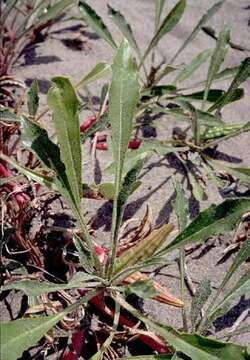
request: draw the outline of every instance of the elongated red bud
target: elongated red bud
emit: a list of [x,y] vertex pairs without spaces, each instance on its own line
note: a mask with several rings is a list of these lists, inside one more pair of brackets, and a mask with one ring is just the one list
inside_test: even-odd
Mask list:
[[80,132],[82,133],[93,125],[96,121],[96,115],[92,115],[92,116],[86,118],[80,126]]

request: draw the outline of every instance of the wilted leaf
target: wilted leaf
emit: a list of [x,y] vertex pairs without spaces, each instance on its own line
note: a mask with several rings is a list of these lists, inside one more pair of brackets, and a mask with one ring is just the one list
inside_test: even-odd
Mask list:
[[183,231],[169,244],[162,250],[158,253],[161,255],[174,249],[191,244],[198,242],[202,242],[206,240],[210,237],[220,234],[226,233],[234,229],[238,221],[245,212],[249,211],[250,205],[250,199],[246,198],[242,198],[240,199],[228,199],[223,202],[217,206],[213,205],[199,214],[187,228]]
[[175,227],[171,224],[166,224],[160,228],[153,231],[149,235],[136,245],[126,251],[118,258],[116,260],[114,267],[113,275],[121,271],[125,266],[128,267],[136,264],[143,260],[147,259],[155,253],[160,247],[166,239],[166,238],[173,229]]
[[116,49],[116,45],[114,41],[110,32],[107,27],[103,22],[99,15],[96,13],[94,9],[89,6],[86,2],[80,1],[79,4],[79,9],[82,16],[85,22],[102,38],[115,49]]

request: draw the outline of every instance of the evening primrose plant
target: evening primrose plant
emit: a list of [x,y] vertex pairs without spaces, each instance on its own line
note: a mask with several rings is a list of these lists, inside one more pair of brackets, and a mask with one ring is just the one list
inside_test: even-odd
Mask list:
[[[215,318],[226,312],[233,301],[250,290],[249,271],[244,274],[229,291],[224,289],[239,267],[250,255],[250,244],[248,239],[236,256],[216,293],[211,294],[210,284],[204,280],[198,289],[192,303],[192,325],[190,329],[184,320],[183,329],[178,330],[154,321],[127,302],[127,295],[133,293],[145,298],[152,298],[163,303],[180,308],[184,308],[183,295],[181,299],[176,298],[165,289],[139,271],[148,267],[156,267],[168,264],[167,254],[179,248],[180,254],[181,282],[183,287],[185,272],[185,246],[204,242],[210,237],[233,230],[242,217],[250,208],[250,198],[229,199],[200,213],[197,218],[188,224],[187,204],[184,193],[179,183],[173,178],[176,193],[175,208],[179,223],[179,233],[165,245],[165,240],[174,228],[173,224],[165,224],[126,241],[120,239],[123,222],[123,212],[129,196],[138,186],[138,177],[146,159],[137,159],[132,167],[126,170],[125,165],[128,148],[138,104],[143,89],[139,83],[139,73],[128,41],[124,39],[116,52],[110,69],[112,77],[109,89],[107,115],[110,126],[114,168],[114,182],[108,185],[109,195],[113,202],[112,225],[109,245],[106,250],[94,240],[81,207],[81,199],[85,195],[86,185],[83,187],[82,170],[82,153],[80,136],[79,103],[75,88],[66,77],[56,77],[52,79],[53,84],[48,93],[48,103],[56,133],[57,143],[51,140],[46,130],[39,125],[37,113],[38,108],[37,88],[34,83],[28,95],[29,115],[11,113],[5,109],[2,114],[6,122],[19,122],[22,139],[22,147],[36,156],[40,163],[31,169],[2,152],[0,157],[5,165],[15,169],[34,183],[38,183],[61,195],[81,227],[79,232],[68,234],[77,251],[79,266],[67,283],[57,283],[32,279],[25,276],[17,281],[10,278],[3,286],[3,291],[16,290],[24,292],[28,297],[29,308],[24,318],[2,323],[1,342],[1,359],[6,360],[15,360],[22,356],[23,351],[32,347],[42,338],[51,339],[52,328],[59,330],[71,319],[77,318],[80,309],[86,309],[87,304],[93,304],[106,315],[110,316],[113,322],[106,337],[91,359],[102,359],[111,354],[112,345],[122,326],[147,344],[160,355],[142,355],[144,359],[162,358],[173,359],[189,358],[195,360],[235,359],[244,360],[249,358],[246,348],[236,344],[222,342],[207,336]],[[70,301],[70,306],[56,307],[55,299],[47,296],[59,293],[64,293],[70,289],[78,290],[78,295]],[[85,349],[85,340],[81,340],[81,349],[74,347],[74,351],[69,351],[70,356],[81,359]],[[129,318],[128,312],[147,326],[146,330],[134,327],[136,323]],[[113,302],[113,306],[108,306],[105,301],[107,297]],[[62,355],[63,360],[69,357],[68,352]],[[47,297],[47,305],[42,302]],[[183,309],[183,320],[186,315]]]

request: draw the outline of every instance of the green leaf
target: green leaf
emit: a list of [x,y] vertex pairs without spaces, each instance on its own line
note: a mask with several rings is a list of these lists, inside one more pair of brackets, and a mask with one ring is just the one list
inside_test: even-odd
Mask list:
[[75,234],[74,234],[72,238],[74,244],[78,253],[79,257],[79,262],[80,264],[87,273],[92,274],[94,273],[94,270],[93,265],[91,259],[91,255],[89,250],[85,245],[81,238]]
[[52,79],[54,86],[48,91],[48,104],[52,112],[53,118],[53,122],[55,127],[60,149],[61,157],[65,167],[68,180],[77,206],[80,207],[80,202],[82,194],[81,163],[80,131],[78,108],[79,108],[79,103],[73,87],[68,79],[63,77],[56,77]]
[[[210,319],[214,317],[219,308],[225,308],[225,304],[219,307],[214,305],[216,302],[222,291],[228,282],[235,273],[242,263],[244,263],[250,256],[250,239],[244,242],[241,248],[237,254],[232,264],[223,279],[212,300],[208,309],[208,316]],[[212,311],[212,315],[211,313],[211,309],[216,309],[216,311]]]
[[150,327],[150,329],[156,333],[164,339],[168,345],[172,346],[176,350],[188,356],[193,360],[236,360],[246,360],[250,358],[246,347],[244,347],[230,343],[226,343],[204,337],[197,334],[190,334],[180,333],[170,327],[161,325],[154,321],[143,315],[129,304],[120,296],[116,296],[116,301],[123,307],[138,319],[142,321]]
[[144,61],[151,49],[155,47],[164,35],[171,31],[179,21],[182,16],[185,9],[186,4],[186,0],[180,0],[172,9],[169,13],[164,19],[150,43],[143,57]]
[[156,85],[158,86],[154,86],[149,89],[143,91],[142,96],[149,97],[162,96],[168,94],[176,93],[177,89],[174,85]]
[[238,134],[238,132],[244,129],[246,125],[247,124],[225,124],[223,125],[212,127],[206,130],[202,135],[202,139],[205,141],[211,140],[224,137],[228,135]]
[[122,360],[178,360],[174,358],[173,359],[173,355],[168,355],[168,354],[166,355],[148,355],[138,356],[124,357],[120,359]]
[[73,275],[71,280],[66,284],[57,284],[45,281],[41,282],[35,280],[31,280],[27,279],[15,281],[6,285],[2,286],[2,291],[9,290],[19,290],[24,292],[28,296],[39,296],[43,294],[57,291],[62,290],[77,288],[88,288],[100,284],[100,280],[98,277],[82,272],[78,272]]
[[[60,158],[60,152],[58,146],[53,143],[48,137],[47,131],[38,126],[38,125],[27,118],[21,117],[21,131],[22,137],[21,137],[23,145],[27,148],[34,151],[38,157],[43,163],[49,169],[54,171],[56,175],[53,179],[39,176],[37,180],[38,180],[39,184],[42,180],[46,183],[48,180],[48,185],[52,186],[54,184],[57,188],[59,192],[63,195],[70,205],[72,205],[72,203],[75,208],[75,200],[71,190],[67,176],[65,171],[65,167]],[[36,181],[36,174],[28,169],[19,166],[17,167],[18,164],[13,165],[20,171],[26,175],[31,177]]]
[[[200,91],[192,93],[183,95],[183,94],[177,97],[179,97],[184,98],[190,101],[202,101],[204,97],[204,91]],[[224,94],[224,91],[219,89],[210,89],[207,96],[207,102],[216,102],[218,98]]]
[[22,116],[20,120],[21,124],[21,138],[23,146],[28,149],[33,151],[42,162],[47,168],[54,171],[58,179],[63,186],[67,189],[69,189],[69,185],[65,171],[65,167],[60,158],[60,151],[57,145],[52,142],[49,138],[46,130],[37,125],[36,123]]
[[107,75],[111,74],[111,67],[109,64],[103,63],[98,63],[98,64],[94,66],[94,67],[88,74],[84,76],[84,78],[79,81],[75,87],[77,88],[86,86],[95,81],[102,78],[107,76]]
[[[212,131],[213,139],[217,133],[217,135],[218,139],[212,140],[213,141],[208,141],[204,144],[203,145],[203,149],[207,148],[205,147],[210,147],[224,140],[226,140],[230,138],[235,137],[245,132],[248,132],[250,129],[250,122],[249,122],[244,125],[235,125],[237,124],[231,125],[230,125],[228,130],[226,126],[225,126],[224,130],[223,127],[221,133],[216,132],[214,135]],[[211,130],[213,129],[208,129]]]
[[28,319],[20,319],[9,322],[1,323],[1,360],[15,360],[22,356],[22,352],[34,345],[55,325],[60,321],[69,313],[74,310],[80,305],[89,301],[92,297],[96,295],[96,292],[92,292],[67,308],[54,315],[43,317],[39,317]]
[[20,122],[20,116],[12,111],[10,108],[0,106],[0,121],[7,122]]
[[161,16],[163,8],[165,1],[166,0],[155,0],[155,34],[159,26]]
[[111,126],[113,150],[113,154],[116,164],[116,192],[118,196],[121,186],[122,170],[125,156],[132,129],[132,121],[134,116],[137,103],[139,99],[139,87],[137,70],[134,62],[133,61],[132,54],[127,41],[125,39],[120,46],[114,59],[112,67],[113,75],[109,95],[109,119]]
[[153,298],[159,294],[159,293],[155,288],[152,280],[150,279],[146,280],[140,280],[136,281],[129,285],[125,288],[126,294],[126,295],[135,294],[143,299],[149,299]]
[[205,23],[220,9],[225,1],[225,0],[216,3],[204,14],[190,34],[181,46],[171,60],[170,63],[173,63],[179,55],[186,47],[191,41],[193,41],[197,34]]
[[39,92],[38,84],[37,80],[33,80],[30,88],[27,95],[28,98],[27,103],[29,114],[30,115],[34,117],[36,115],[39,105],[39,101],[38,90]]
[[48,21],[56,18],[60,16],[64,11],[67,7],[72,6],[78,2],[75,0],[61,0],[49,7],[46,12],[43,12],[41,16],[39,18],[39,23],[44,23]]
[[165,253],[177,248],[198,242],[202,242],[206,240],[210,237],[220,234],[226,233],[234,229],[238,221],[245,212],[249,211],[250,205],[250,199],[246,198],[239,199],[228,199],[223,202],[217,206],[213,205],[199,214],[187,228],[183,231],[169,244],[156,255]]
[[121,187],[124,161],[128,145],[132,130],[132,123],[136,108],[137,103],[139,99],[139,90],[138,73],[137,68],[133,60],[132,53],[127,40],[124,39],[119,48],[113,61],[112,70],[112,80],[109,93],[109,121],[111,125],[112,148],[114,161],[115,161],[115,191],[113,207],[112,224],[111,237],[112,235],[112,241],[110,257],[110,266],[109,270],[111,275],[116,253],[118,237],[118,229],[119,217],[118,200]]
[[[205,27],[202,27],[203,32],[211,37],[216,40],[217,40],[216,32],[212,27],[208,26],[203,26]],[[250,51],[250,49],[238,44],[234,43],[230,41],[229,40],[229,44],[231,48],[236,50],[243,51]]]
[[[57,190],[56,183],[53,177],[42,175],[34,171],[24,167],[20,165],[16,162],[10,158],[3,154],[0,154],[0,158],[5,161],[6,161],[11,165],[17,169],[20,173],[40,184],[46,186],[55,190]],[[10,182],[9,178],[6,179]]]
[[224,60],[224,59],[229,47],[230,33],[230,32],[227,26],[224,26],[219,35],[219,37],[217,41],[216,47],[211,58],[211,59],[208,71],[207,80],[204,93],[203,106],[203,108],[207,100],[210,88],[214,79],[214,78],[218,72]]
[[86,2],[80,1],[79,4],[79,9],[83,19],[97,34],[99,36],[102,38],[110,45],[115,49],[117,47],[108,28],[107,27],[103,22],[100,16],[96,13],[94,9],[89,6]]
[[[218,126],[224,124],[222,120],[218,117],[214,115],[207,112],[202,111],[198,109],[196,109],[196,114],[200,124],[206,127],[211,127]],[[151,111],[153,111],[153,113],[159,113],[168,114],[173,116],[178,120],[188,122],[190,122],[190,115],[184,112],[181,108],[171,109],[164,108],[157,106],[151,107]]]
[[180,183],[176,180],[174,176],[173,175],[172,179],[176,194],[176,197],[174,203],[174,209],[178,219],[178,224],[179,232],[184,230],[187,224],[188,220],[188,202],[186,196],[185,198],[185,193]]
[[205,279],[203,280],[202,280],[197,289],[191,303],[191,320],[193,328],[194,332],[195,331],[195,327],[198,319],[202,310],[208,299],[211,294],[211,287],[210,280]]
[[127,22],[124,16],[118,11],[114,9],[108,4],[108,14],[111,19],[114,23],[119,29],[123,35],[127,40],[131,48],[133,48],[137,53],[140,57],[140,51],[138,45],[136,41],[131,27]]
[[249,57],[245,59],[244,59],[237,72],[233,80],[228,89],[225,93],[209,110],[210,111],[214,111],[212,110],[216,109],[217,113],[227,104],[233,101],[231,100],[234,99],[236,90],[238,89],[241,84],[247,80],[250,75],[250,57]]
[[219,309],[224,307],[228,304],[229,304],[234,300],[249,292],[250,290],[250,268],[238,281],[234,287],[227,293],[223,299],[213,310],[209,315],[209,317],[214,315],[212,314],[217,311]]
[[203,188],[200,184],[198,180],[196,178],[192,173],[191,171],[187,171],[187,176],[192,189],[192,193],[195,199],[200,202],[207,199],[207,196]]
[[204,62],[208,60],[208,59],[211,54],[211,50],[204,50],[195,57],[189,64],[185,64],[181,69],[181,70],[175,79],[173,83],[174,84],[183,82],[185,80],[193,74]]

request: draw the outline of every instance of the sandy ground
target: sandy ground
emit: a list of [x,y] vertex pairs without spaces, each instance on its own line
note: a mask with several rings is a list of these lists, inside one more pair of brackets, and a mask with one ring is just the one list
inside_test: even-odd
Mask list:
[[[17,77],[29,84],[33,78],[38,78],[41,92],[41,103],[45,104],[49,80],[56,75],[68,76],[75,83],[98,62],[110,62],[115,52],[94,34],[90,28],[72,27],[72,23],[65,23],[54,27],[45,42],[38,44],[33,50],[26,53],[15,70]],[[171,214],[172,208],[173,190],[170,177],[175,171],[180,180],[183,176],[175,160],[170,156],[163,158],[154,156],[143,171],[143,184],[131,198],[125,214],[126,218],[130,217],[141,218],[148,203],[153,211],[155,224],[159,224],[169,220],[176,223],[175,216]],[[124,14],[131,25],[139,44],[144,50],[152,35],[153,31],[154,1],[150,0],[110,0],[109,3]],[[213,286],[217,286],[230,264],[231,260],[221,265],[216,265],[230,237],[225,236],[216,242],[217,247],[203,252],[199,250],[191,257],[188,266],[188,271],[195,285],[205,277],[210,278]],[[250,28],[248,24],[250,16],[250,10],[243,9],[250,5],[249,0],[232,1],[228,0],[220,12],[208,24],[218,29],[225,23],[230,26],[232,41],[250,47]],[[201,15],[216,1],[204,0],[200,1],[188,0],[187,9],[180,24],[168,35],[161,42],[156,55],[157,60],[164,57],[168,60],[197,22]],[[98,163],[94,164],[89,155],[89,143],[84,148],[84,166],[83,171],[84,181],[98,182],[112,179],[103,170],[111,160],[109,154],[104,152],[98,152]],[[230,159],[243,166],[250,166],[250,148],[249,133],[221,144],[218,149],[223,153],[230,155]],[[95,224],[97,237],[102,241],[108,238],[110,226],[110,212],[111,208],[110,203],[84,200],[83,209],[88,210],[91,217],[97,209],[99,217]],[[222,113],[229,122],[244,122],[249,121],[250,99],[250,81],[245,84],[245,99],[232,106],[228,106]],[[179,311],[166,306],[160,306],[152,301],[146,304],[146,310],[165,323],[180,326],[181,317]],[[191,60],[194,55],[201,50],[214,47],[214,41],[201,32],[192,44],[183,53],[179,58],[177,64]],[[217,323],[217,331],[230,328],[243,311],[250,308],[250,298],[248,294],[235,306],[230,314],[222,321]],[[177,267],[173,266],[164,270],[164,275],[159,276],[159,281],[168,287],[175,295],[179,295],[179,280],[167,275],[178,274]],[[158,139],[165,139],[171,135],[172,127],[178,124],[168,116],[154,122]],[[107,15],[106,9],[107,1],[93,0],[89,2],[103,18],[109,27],[117,43],[121,40],[120,32],[114,32],[115,29]],[[230,51],[225,63],[225,67],[237,65],[246,55],[238,51]],[[209,199],[200,206],[205,209],[210,203],[219,203],[222,199],[214,187],[209,186]],[[85,49],[81,50],[74,48],[72,39],[83,36],[86,41]],[[93,96],[99,95],[102,82],[98,82],[95,86],[89,87]],[[241,343],[250,345],[250,336],[249,334],[233,339]],[[206,75],[206,65],[195,76],[194,81],[204,79]],[[193,217],[197,214],[198,206],[190,198],[190,209]],[[164,8],[164,14],[174,5],[175,1],[168,0]],[[44,124],[47,128],[51,129],[49,117]],[[249,315],[244,324],[250,323]],[[97,165],[102,170],[97,172]],[[187,291],[186,297],[188,301],[189,296]],[[74,25],[81,24],[74,21]],[[242,270],[247,269],[247,264]]]

